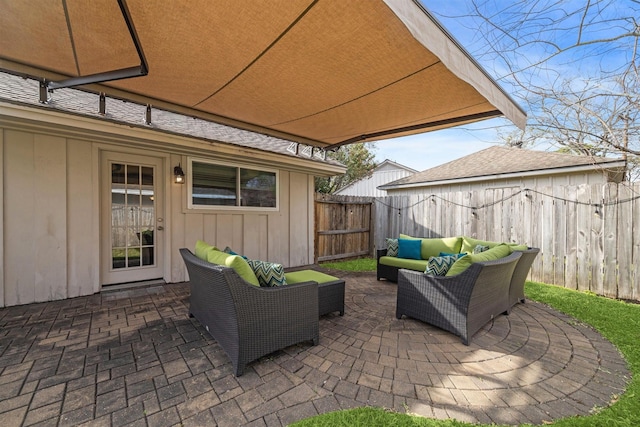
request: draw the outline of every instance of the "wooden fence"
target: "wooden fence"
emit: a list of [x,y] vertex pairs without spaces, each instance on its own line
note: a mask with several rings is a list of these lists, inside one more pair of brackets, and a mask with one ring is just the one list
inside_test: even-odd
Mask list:
[[370,198],[316,194],[315,203],[315,257],[317,262],[368,255],[373,254],[372,223],[372,210],[374,199]]
[[487,240],[523,243],[540,248],[541,252],[532,267],[530,279],[616,298],[640,300],[640,185],[624,183],[552,187],[539,187],[534,189],[508,188],[489,188],[477,191],[455,192],[435,195],[391,196],[375,199],[374,237],[375,247],[384,247],[384,239],[401,233],[423,237],[436,237],[464,235]]

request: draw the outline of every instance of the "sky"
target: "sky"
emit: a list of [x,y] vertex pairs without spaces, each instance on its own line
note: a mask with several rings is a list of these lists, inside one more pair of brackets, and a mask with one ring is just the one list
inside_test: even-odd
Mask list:
[[[457,159],[500,143],[493,126],[506,124],[506,120],[497,119],[490,119],[471,125],[391,139],[376,142],[373,151],[379,163],[387,159],[420,171]],[[447,2],[422,0],[424,5],[432,12],[448,14],[452,10],[460,10],[467,7],[458,1]],[[447,30],[465,46],[465,41],[470,40],[471,36],[468,29],[445,21],[444,16],[436,16],[444,23]]]
[[[378,162],[388,159],[420,171],[439,165],[502,143],[499,134],[517,130],[504,119],[490,119],[475,124],[454,128],[376,142],[373,151]],[[508,65],[498,59],[486,46],[486,34],[479,34],[487,28],[465,16],[471,4],[470,0],[420,0],[441,21],[444,26],[472,55],[476,60],[527,112],[531,119],[532,114],[513,91],[517,90],[509,76]],[[599,51],[596,46],[590,50],[582,50],[559,56],[549,63],[547,69],[535,73],[534,79],[544,84],[545,79],[552,80],[561,76],[573,74],[587,80],[595,73],[620,59],[620,63],[624,63],[626,58],[620,58],[620,54],[610,51]],[[623,16],[634,16],[630,0],[600,0],[591,3],[602,9],[591,21],[597,23],[590,26],[582,37],[598,38],[615,34],[615,21],[606,21],[606,14],[614,13]],[[507,61],[513,61],[516,69],[526,67],[526,62],[549,56],[548,46],[536,42],[540,34],[526,34],[527,26],[522,26],[523,41],[529,35],[531,43],[522,43],[517,53],[508,57]],[[578,13],[563,22],[562,28],[548,28],[544,36],[560,45],[573,43],[575,20],[582,16]],[[535,4],[561,14],[567,11],[580,11],[586,0],[541,0],[537,2],[523,2],[527,6]],[[520,2],[511,0],[477,0],[486,13],[498,12],[505,13],[514,12]],[[554,150],[550,144],[539,143],[531,149]],[[609,25],[597,25],[601,20]],[[559,3],[562,10],[554,9]],[[617,7],[605,7],[612,4]]]

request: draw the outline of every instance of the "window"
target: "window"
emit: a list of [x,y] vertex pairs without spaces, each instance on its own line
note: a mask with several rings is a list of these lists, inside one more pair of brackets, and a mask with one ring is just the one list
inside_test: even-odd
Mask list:
[[278,175],[276,171],[246,168],[238,165],[216,163],[203,160],[191,160],[189,169],[190,177],[188,181],[190,186],[189,208],[228,207],[266,208],[277,209],[277,189]]

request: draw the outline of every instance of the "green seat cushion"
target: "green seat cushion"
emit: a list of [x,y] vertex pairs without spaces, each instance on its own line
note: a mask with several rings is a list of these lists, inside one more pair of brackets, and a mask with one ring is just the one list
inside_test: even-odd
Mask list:
[[330,275],[313,270],[302,270],[298,271],[289,272],[285,273],[286,281],[289,284],[301,283],[302,282],[314,281],[320,284],[339,280],[338,278]]
[[197,240],[195,246],[195,255],[202,260],[207,261],[208,261],[208,254],[210,250],[217,250],[219,249],[201,240]]
[[459,274],[463,272],[471,266],[475,262],[480,262],[496,260],[510,255],[512,252],[511,248],[505,244],[499,244],[486,251],[475,254],[468,254],[458,259],[450,268],[446,274],[446,276],[451,276]]
[[208,254],[208,262],[233,268],[240,277],[249,283],[256,286],[260,286],[260,284],[252,269],[244,258],[238,255],[231,255],[218,250],[210,250]]
[[379,259],[380,264],[399,268],[403,268],[417,271],[424,272],[427,266],[428,262],[427,260],[404,259],[402,258],[384,256]]
[[461,251],[462,241],[462,237],[436,238],[417,238],[402,234],[400,234],[400,239],[418,239],[422,241],[421,246],[421,259],[426,260],[433,256],[439,256],[440,252],[453,253],[468,252],[466,251]]

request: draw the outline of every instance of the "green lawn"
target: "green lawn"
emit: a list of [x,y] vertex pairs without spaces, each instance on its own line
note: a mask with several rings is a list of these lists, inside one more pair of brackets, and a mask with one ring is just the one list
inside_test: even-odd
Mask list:
[[[587,417],[572,417],[558,420],[549,425],[560,427],[635,427],[640,425],[640,305],[623,302],[541,283],[527,282],[525,289],[527,298],[546,304],[583,322],[591,325],[620,349],[628,363],[633,376],[626,391],[613,405]],[[479,425],[447,420],[436,420],[388,411],[383,409],[369,407],[328,413],[291,424],[296,427],[325,426],[420,426],[434,427],[473,426]],[[323,267],[351,271],[368,271],[375,270],[375,260],[369,259],[322,264]]]

